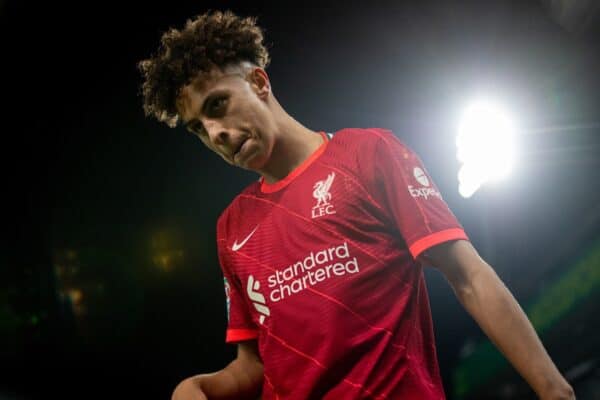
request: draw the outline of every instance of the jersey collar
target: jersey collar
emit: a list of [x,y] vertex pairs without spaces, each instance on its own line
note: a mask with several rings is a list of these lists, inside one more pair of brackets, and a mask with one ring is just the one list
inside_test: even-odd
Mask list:
[[297,167],[289,173],[286,177],[281,180],[271,184],[265,182],[264,177],[260,177],[260,190],[264,193],[271,193],[279,191],[288,185],[314,162],[324,151],[329,140],[329,136],[324,132],[318,132],[323,138],[323,143],[307,158]]

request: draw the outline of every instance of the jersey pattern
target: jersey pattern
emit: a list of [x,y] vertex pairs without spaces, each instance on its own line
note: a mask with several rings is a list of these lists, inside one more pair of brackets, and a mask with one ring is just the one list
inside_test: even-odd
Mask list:
[[431,246],[450,240],[467,239],[463,229],[449,209],[418,157],[389,130],[372,129],[343,129],[324,142],[307,160],[283,180],[271,185],[261,181],[253,183],[237,196],[220,217],[217,226],[219,259],[227,283],[228,321],[226,340],[231,343],[256,338],[264,365],[263,399],[445,399],[438,368],[430,309],[422,268],[416,257]]

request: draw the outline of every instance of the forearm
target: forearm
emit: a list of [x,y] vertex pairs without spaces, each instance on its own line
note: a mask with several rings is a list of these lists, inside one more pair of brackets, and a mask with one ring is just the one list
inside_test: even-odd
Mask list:
[[571,388],[559,372],[547,353],[527,317],[515,299],[490,266],[481,260],[482,265],[473,274],[469,279],[463,282],[451,282],[459,300],[476,321],[490,339],[506,357],[514,367],[542,399],[569,399],[574,398]]

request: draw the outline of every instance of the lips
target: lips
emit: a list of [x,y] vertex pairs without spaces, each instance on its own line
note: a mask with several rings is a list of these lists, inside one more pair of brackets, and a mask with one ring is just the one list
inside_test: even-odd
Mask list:
[[249,138],[244,138],[244,139],[240,141],[240,142],[236,147],[235,152],[234,150],[233,157],[235,158],[241,150],[244,144],[248,139]]

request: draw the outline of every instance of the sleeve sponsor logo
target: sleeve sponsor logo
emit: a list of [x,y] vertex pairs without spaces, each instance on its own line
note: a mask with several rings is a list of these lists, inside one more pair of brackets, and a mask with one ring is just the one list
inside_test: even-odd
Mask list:
[[429,179],[423,170],[419,167],[414,167],[413,172],[414,177],[416,181],[421,185],[419,186],[408,185],[408,190],[410,194],[413,198],[417,198],[421,197],[427,200],[431,197],[437,197],[441,199],[441,193],[429,185],[431,185]]
[[422,169],[416,166],[413,170],[413,174],[416,180],[422,185],[426,187],[430,186],[429,180],[428,178]]

